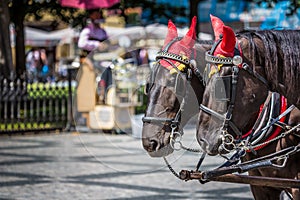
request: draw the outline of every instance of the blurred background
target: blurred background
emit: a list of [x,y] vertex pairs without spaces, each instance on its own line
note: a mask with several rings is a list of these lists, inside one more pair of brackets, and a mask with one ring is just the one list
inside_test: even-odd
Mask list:
[[[88,130],[99,130],[107,132],[141,131],[132,125],[139,127],[140,119],[146,107],[147,98],[142,92],[152,65],[155,61],[155,55],[162,45],[167,32],[167,23],[170,18],[178,28],[181,35],[187,32],[192,17],[197,15],[198,19],[197,31],[199,39],[208,40],[213,38],[209,15],[212,14],[220,18],[228,25],[236,30],[249,29],[299,29],[299,8],[300,1],[296,0],[175,0],[171,2],[166,0],[95,0],[91,1],[61,0],[1,0],[0,5],[0,26],[1,30],[0,47],[0,99],[1,103],[0,112],[0,132],[11,133],[33,131],[58,130],[71,130],[76,126]],[[88,13],[92,9],[98,9],[104,14],[100,26],[107,32],[109,47],[105,52],[95,50],[86,57],[89,62],[81,62],[78,41],[81,30],[90,23]],[[104,98],[100,96],[101,90],[101,80],[104,72],[108,67],[111,71],[110,78],[110,84],[106,85]]]
[[[173,199],[208,199],[249,200],[253,198],[248,185],[212,182],[204,185],[196,181],[183,182],[172,175],[163,160],[150,157],[141,144],[142,120],[147,103],[147,97],[144,93],[144,88],[155,61],[157,52],[161,49],[168,30],[167,23],[170,18],[178,28],[179,35],[183,36],[189,28],[192,17],[197,16],[197,35],[199,40],[210,40],[214,39],[209,15],[213,13],[236,31],[246,29],[262,30],[267,29],[300,29],[299,14],[300,0],[134,0],[0,0],[0,7],[0,158],[0,199]],[[91,10],[96,10],[103,15],[97,23],[108,35],[101,42],[101,48],[96,48],[84,55],[78,44],[85,27],[90,26],[92,21],[89,14]],[[199,159],[199,155],[182,150],[167,157],[175,170],[186,169],[195,169],[195,165]],[[193,118],[186,127],[182,142],[192,148],[199,148],[195,135],[195,122]],[[202,167],[206,170],[218,167],[225,159],[221,157],[208,157]]]

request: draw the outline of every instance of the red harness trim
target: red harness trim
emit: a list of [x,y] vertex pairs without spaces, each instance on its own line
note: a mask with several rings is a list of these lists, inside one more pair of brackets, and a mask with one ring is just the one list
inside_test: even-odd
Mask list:
[[[278,126],[276,126],[272,134],[269,136],[265,142],[267,142],[278,136],[281,132],[282,128]],[[281,107],[280,114],[282,114],[287,108],[287,99],[283,96],[281,96]],[[259,147],[254,148],[255,151],[261,149],[265,147],[268,143],[266,143],[266,144],[258,146]],[[252,132],[252,128],[251,130],[242,136],[242,138],[244,138],[248,136]],[[286,116],[284,116],[278,121],[283,122],[284,122],[286,118]],[[263,106],[262,104],[260,108],[260,113],[261,113]],[[246,151],[249,152],[251,152],[251,150]]]
[[[271,140],[279,135],[282,129],[281,127],[277,126],[276,126],[275,130],[273,132],[270,136],[266,141],[267,142]],[[287,108],[287,101],[285,97],[283,96],[281,96],[281,109],[280,114],[282,114]],[[268,143],[267,144],[259,146],[253,150],[257,150],[261,149],[267,145]],[[286,118],[286,116],[283,117],[278,121],[283,122],[284,122]]]
[[[250,135],[253,130],[254,129],[250,129],[247,133],[243,134],[242,137],[243,139]],[[264,104],[263,103],[260,107],[260,108],[258,116],[261,114]]]

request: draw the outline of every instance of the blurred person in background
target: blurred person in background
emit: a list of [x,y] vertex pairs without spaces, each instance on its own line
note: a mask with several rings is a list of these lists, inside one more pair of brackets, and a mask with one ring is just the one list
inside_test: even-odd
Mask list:
[[47,58],[46,51],[45,49],[33,48],[27,53],[26,57],[26,61],[27,75],[29,80],[33,82],[40,81],[41,81],[45,82],[49,73],[48,61]]
[[[84,58],[88,56],[88,55],[91,51],[100,52],[106,51],[108,48],[108,36],[106,32],[100,25],[104,22],[102,10],[97,9],[93,9],[88,11],[89,15],[89,20],[88,18],[87,26],[83,28],[79,36],[78,45],[79,48],[81,48],[80,58],[80,62],[82,63],[85,62],[89,62],[84,59]],[[107,77],[111,77],[111,70],[109,69],[102,69],[105,70],[100,72],[102,73],[101,80],[97,87],[97,99],[98,103],[103,104],[106,90],[105,89],[109,83]],[[95,64],[97,63],[92,63]]]
[[81,54],[81,58],[83,58],[87,56],[91,51],[96,50],[103,51],[107,49],[107,45],[104,41],[108,39],[108,37],[106,32],[102,27],[101,29],[101,24],[104,20],[103,19],[102,10],[97,9],[93,9],[88,11],[89,13],[89,18],[87,26],[83,28],[83,29],[80,34],[78,42],[78,47],[82,49]]

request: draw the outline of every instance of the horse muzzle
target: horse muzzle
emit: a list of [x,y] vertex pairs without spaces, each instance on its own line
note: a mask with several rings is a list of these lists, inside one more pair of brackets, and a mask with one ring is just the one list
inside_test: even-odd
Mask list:
[[153,128],[151,129],[144,129],[143,132],[143,136],[142,140],[143,148],[148,152],[151,157],[161,157],[166,156],[172,153],[173,151],[173,149],[171,145],[170,144],[170,132],[166,132],[162,130],[161,130],[155,134],[149,134],[152,136],[148,137],[146,136],[147,134],[148,133],[154,130]]
[[160,142],[156,139],[152,139],[144,138],[142,140],[144,149],[146,150],[151,157],[163,157],[168,155],[172,153],[173,152],[173,148],[171,147],[170,143],[164,144]]

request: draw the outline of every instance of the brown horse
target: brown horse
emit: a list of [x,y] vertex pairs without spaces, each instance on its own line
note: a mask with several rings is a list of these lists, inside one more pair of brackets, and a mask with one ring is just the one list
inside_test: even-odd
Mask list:
[[143,123],[142,140],[144,149],[148,152],[150,156],[157,157],[163,157],[173,152],[172,141],[170,143],[170,136],[175,137],[182,133],[182,129],[188,120],[199,112],[199,107],[204,90],[204,86],[200,72],[203,72],[205,60],[204,57],[207,50],[211,48],[212,41],[197,41],[195,37],[195,31],[196,19],[194,16],[189,30],[183,38],[178,37],[176,26],[170,20],[168,24],[168,31],[162,51],[157,54],[157,62],[150,76],[149,82],[146,87],[146,92],[148,96],[148,103]]
[[[297,108],[289,107],[290,113],[283,110],[276,116],[277,120],[273,120],[264,128],[259,126],[248,135],[243,134],[250,130],[249,123],[260,111],[260,106],[267,98],[269,91],[275,91],[287,97],[288,105],[293,104],[299,108],[300,104],[300,65],[299,61],[300,55],[300,31],[244,31],[235,35],[232,29],[224,25],[222,21],[212,16],[212,23],[217,39],[215,44],[206,56],[207,64],[207,83],[203,97],[197,130],[197,140],[204,151],[211,155],[225,154],[234,149],[242,148],[247,151],[244,161],[255,159],[271,154],[275,156],[282,152],[290,152],[285,154],[285,159],[281,158],[273,161],[276,168],[267,167],[248,171],[250,175],[298,179],[300,179],[300,159],[299,146],[300,142],[299,131],[300,112]],[[282,189],[267,187],[250,186],[255,199],[279,199]],[[281,131],[277,131],[277,135],[271,134],[263,137],[259,136],[267,129],[278,129],[275,125],[284,127]],[[295,199],[300,199],[299,189],[288,189]],[[262,138],[257,145],[253,145],[255,137]],[[293,147],[297,148],[296,152],[287,151]],[[286,135],[280,135],[280,132],[286,132]]]

